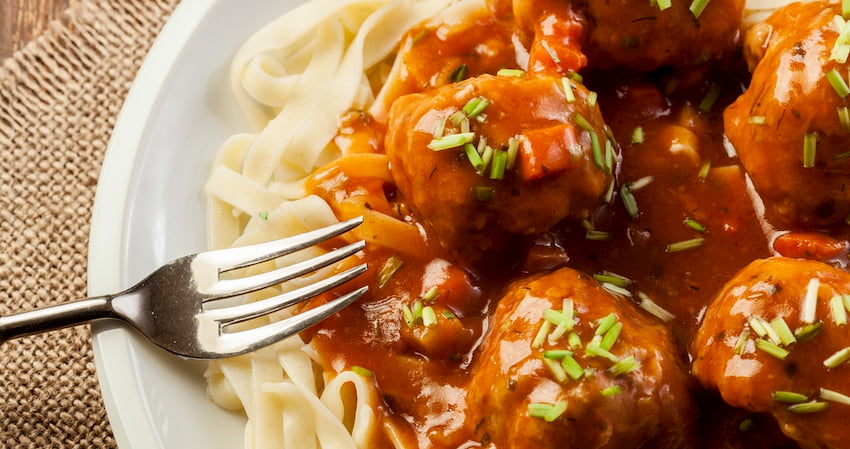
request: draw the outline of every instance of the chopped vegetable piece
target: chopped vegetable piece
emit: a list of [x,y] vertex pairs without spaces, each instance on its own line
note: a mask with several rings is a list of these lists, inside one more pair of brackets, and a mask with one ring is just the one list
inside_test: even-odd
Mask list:
[[567,339],[568,345],[571,349],[577,349],[582,347],[581,337],[576,333],[571,331],[568,335]]
[[757,339],[756,342],[756,348],[768,354],[781,360],[784,360],[790,352],[769,341],[764,339]]
[[640,368],[640,363],[635,360],[633,356],[629,356],[619,361],[609,368],[609,372],[616,377],[627,374]]
[[850,131],[850,108],[845,106],[837,108],[840,123],[842,127],[845,131]]
[[844,19],[846,19],[850,18],[850,0],[842,0],[842,15]]
[[565,77],[561,79],[561,80],[567,102],[571,103],[576,100],[571,80]]
[[709,0],[693,0],[689,8],[689,9],[696,18],[699,18],[705,8],[709,2]]
[[350,371],[354,372],[356,374],[361,376],[362,377],[372,377],[373,375],[372,371],[366,368],[359,366],[355,365],[351,367],[350,366]]
[[628,290],[624,288],[617,286],[617,285],[605,282],[600,285],[609,292],[614,294],[623,296],[627,297],[631,297],[632,293]]
[[787,409],[789,412],[801,414],[822,412],[829,408],[830,403],[826,402],[813,401],[809,402],[789,405]]
[[434,139],[438,139],[443,137],[445,133],[446,124],[446,120],[444,119],[438,121],[434,131],[433,136]]
[[585,352],[587,356],[601,357],[609,360],[614,363],[616,363],[620,361],[619,357],[604,349],[600,346],[601,338],[597,342],[591,341],[585,348]]
[[637,217],[639,212],[637,203],[635,198],[628,183],[624,183],[620,190],[621,195],[621,199],[626,210],[630,217]]
[[[843,14],[844,17],[835,15],[833,21],[838,31],[838,36],[831,50],[829,59],[838,62],[840,65],[846,63],[849,55],[850,57],[850,27],[845,20],[847,18],[847,14]],[[842,11],[844,8],[843,0],[842,0]]]
[[452,319],[456,318],[456,315],[452,312],[449,310],[444,309],[441,313],[445,319]]
[[741,432],[746,432],[752,428],[754,424],[754,422],[752,418],[746,418],[740,422],[738,426],[738,430]]
[[513,137],[509,139],[507,152],[506,165],[506,169],[509,170],[513,169],[515,165],[519,149],[520,141],[517,137]]
[[437,286],[432,286],[421,298],[424,303],[428,304],[432,303],[441,296],[441,292]]
[[749,325],[752,329],[759,337],[763,337],[767,336],[767,331],[764,325],[764,321],[756,317],[751,317],[747,319]]
[[794,392],[788,391],[775,391],[772,395],[772,399],[778,402],[789,403],[793,404],[800,403],[807,401],[809,398],[802,394]]
[[711,161],[709,160],[705,160],[707,161],[704,161],[698,173],[698,178],[702,180],[706,179],[710,171],[711,165]]
[[605,143],[604,164],[604,171],[607,175],[611,175],[615,162],[615,154],[613,144],[610,139],[606,139]]
[[450,122],[455,126],[460,126],[465,119],[468,123],[468,118],[463,110],[456,111],[448,117],[449,122]]
[[801,321],[804,323],[812,323],[815,321],[818,295],[820,284],[818,278],[812,278],[808,281],[806,292],[802,306],[801,315]]
[[750,124],[759,125],[764,125],[766,122],[766,117],[764,116],[750,116],[748,120],[749,125]]
[[543,352],[543,357],[547,359],[560,360],[567,356],[571,356],[574,352],[567,350],[547,350]]
[[465,79],[468,71],[468,68],[466,64],[462,64],[454,69],[450,75],[450,82],[455,83],[461,81]]
[[574,318],[567,314],[562,311],[557,311],[552,309],[548,309],[544,311],[543,316],[545,320],[553,325],[558,326],[563,326],[567,327],[567,331],[571,330],[574,325]]
[[482,163],[483,161],[482,169],[478,174],[483,175],[490,163],[495,152],[494,148],[488,145],[485,145],[481,153]]
[[507,151],[496,150],[493,154],[491,167],[490,174],[490,179],[499,180],[503,179],[504,177],[507,161]]
[[613,346],[616,342],[622,330],[623,326],[622,322],[617,322],[604,334],[601,344],[600,342],[600,347],[606,350],[610,351]]
[[426,306],[422,308],[422,319],[424,327],[431,327],[437,324],[437,318],[436,314],[434,310],[431,306]]
[[718,98],[720,94],[720,86],[714,83],[709,86],[709,90],[701,101],[698,107],[699,110],[705,113],[707,113],[711,111]]
[[553,359],[544,358],[543,361],[557,382],[564,383],[567,379],[567,375],[566,372],[559,362],[552,360]]
[[847,322],[847,312],[844,306],[843,299],[841,295],[834,295],[830,301],[830,306],[832,318],[834,323],[839,326],[845,325]]
[[632,133],[631,140],[632,145],[633,144],[640,144],[644,143],[645,138],[643,128],[639,126],[635,128],[634,129]]
[[526,71],[519,69],[501,69],[497,71],[497,75],[499,76],[522,77],[526,75]]
[[261,211],[258,213],[258,217],[263,220],[268,220],[269,214],[267,211]]
[[475,134],[471,132],[462,133],[446,135],[442,137],[433,139],[428,145],[428,148],[432,150],[437,151],[460,147],[473,141]]
[[622,391],[620,387],[615,385],[615,386],[608,387],[601,390],[601,395],[604,397],[609,397],[617,395],[621,393]]
[[617,321],[617,314],[613,312],[598,320],[597,324],[598,324],[597,328],[595,331],[595,335],[602,335],[606,333]]
[[588,132],[594,132],[593,127],[590,123],[584,116],[579,113],[575,113],[573,117],[573,121],[581,128]]
[[495,188],[487,186],[476,186],[472,188],[473,198],[477,201],[490,201],[493,199],[495,192]]
[[795,330],[795,335],[798,341],[801,342],[809,340],[815,337],[821,333],[823,329],[823,326],[821,322],[816,323],[808,324],[801,327]]
[[468,101],[466,105],[463,108],[464,113],[470,118],[474,118],[484,111],[492,102],[486,98],[482,97],[477,97]]
[[647,175],[629,183],[630,192],[634,192],[643,188],[650,184],[655,178],[651,175]]
[[475,146],[470,143],[464,144],[464,151],[470,163],[475,169],[479,174],[484,170],[484,161]]
[[696,231],[701,233],[705,233],[707,231],[706,230],[705,226],[693,219],[688,217],[684,219],[683,224],[688,227]]
[[671,7],[672,4],[671,0],[656,0],[656,4],[658,8],[662,11]]
[[610,241],[613,237],[611,233],[606,231],[595,230],[587,230],[585,238],[588,240],[603,241]]
[[782,317],[778,317],[770,322],[771,328],[774,329],[782,345],[787,346],[796,342],[796,338],[784,319]]
[[803,158],[803,164],[804,168],[811,168],[815,166],[817,145],[817,133],[807,133],[804,135]]
[[594,278],[601,283],[608,283],[616,285],[620,287],[624,288],[631,284],[631,280],[625,277],[611,272],[603,271],[602,273],[598,273],[593,275]]
[[562,358],[561,365],[564,370],[569,377],[575,381],[579,380],[584,374],[584,370],[574,358],[571,353]]
[[641,301],[639,307],[650,313],[663,321],[670,321],[676,317],[671,313],[654,302],[649,296],[642,292],[637,292],[637,296],[639,297]]
[[543,419],[547,422],[552,422],[563,414],[567,408],[567,401],[561,401],[556,404],[538,403],[530,403],[528,406],[528,416]]
[[378,274],[378,286],[383,288],[396,272],[403,264],[403,260],[397,255],[393,255],[385,262]]
[[403,318],[405,322],[408,327],[412,327],[415,323],[416,319],[411,309],[407,304],[403,304],[401,308]]
[[823,361],[823,364],[826,368],[833,369],[850,360],[850,347],[846,347],[836,352]]
[[699,238],[690,239],[673,243],[667,245],[666,250],[670,253],[688,250],[692,249],[697,248],[705,244],[705,238],[701,237],[697,237]]
[[746,344],[750,336],[750,332],[749,328],[744,328],[739,335],[738,339],[734,348],[734,352],[738,355],[742,355],[746,347]]
[[824,388],[820,388],[820,398],[830,402],[834,402],[846,405],[850,405],[850,396],[828,389]]
[[592,152],[595,165],[607,173],[604,156],[603,157],[602,148],[599,139],[598,134],[594,131],[590,131],[591,145]]
[[541,326],[532,342],[531,347],[534,348],[540,348],[543,344],[546,339],[546,337],[549,333],[551,329],[552,325],[549,321],[544,320]]
[[586,100],[586,104],[591,107],[595,106],[597,102],[598,95],[595,91],[590,91],[587,96]]
[[826,77],[828,81],[837,94],[842,98],[845,98],[850,92],[850,88],[842,76],[835,67],[826,72]]

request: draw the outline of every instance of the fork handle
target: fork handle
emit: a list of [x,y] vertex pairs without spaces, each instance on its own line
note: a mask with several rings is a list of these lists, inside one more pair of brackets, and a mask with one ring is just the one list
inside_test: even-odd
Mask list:
[[112,309],[110,296],[88,298],[61,304],[40,308],[0,317],[0,343],[15,338],[62,328],[83,324],[96,319],[116,317]]

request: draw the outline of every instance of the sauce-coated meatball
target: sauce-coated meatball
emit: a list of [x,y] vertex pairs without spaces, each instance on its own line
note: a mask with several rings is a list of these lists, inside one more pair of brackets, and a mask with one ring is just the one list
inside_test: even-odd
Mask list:
[[[420,219],[444,247],[470,255],[500,248],[512,234],[527,235],[545,231],[566,217],[586,217],[600,202],[611,183],[617,155],[614,142],[609,140],[598,105],[588,100],[588,90],[574,81],[567,97],[561,78],[527,76],[522,77],[484,75],[424,93],[405,96],[396,101],[391,109],[386,144],[392,173],[398,189]],[[482,110],[477,114],[468,106],[477,101]]]
[[846,160],[850,135],[850,117],[848,97],[841,97],[826,76],[830,72],[846,81],[850,64],[837,62],[830,57],[839,34],[833,19],[841,14],[840,5],[821,2],[792,4],[777,11],[748,34],[746,48],[751,61],[758,60],[749,89],[724,112],[725,129],[756,189],[772,213],[794,226],[817,226],[843,221],[850,213],[850,160]]
[[517,281],[500,301],[491,322],[492,331],[487,337],[472,369],[473,377],[468,395],[469,412],[479,440],[490,440],[496,448],[663,448],[693,447],[692,430],[695,415],[687,376],[678,358],[668,330],[637,309],[626,299],[612,295],[591,277],[572,269],[564,268],[550,274],[540,275]]
[[849,447],[850,429],[846,424],[846,418],[850,412],[850,366],[846,363],[850,355],[850,335],[845,319],[845,301],[850,290],[850,274],[821,262],[777,257],[754,261],[738,273],[719,293],[708,309],[695,340],[694,374],[707,387],[718,390],[723,399],[732,406],[773,415],[786,435],[794,439],[804,448],[830,448]]

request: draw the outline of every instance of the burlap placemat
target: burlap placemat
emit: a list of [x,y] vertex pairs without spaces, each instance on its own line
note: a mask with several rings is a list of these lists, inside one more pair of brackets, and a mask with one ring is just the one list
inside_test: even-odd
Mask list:
[[[4,62],[0,70],[0,314],[85,297],[86,289],[87,252],[90,212],[103,155],[113,126],[128,89],[153,40],[178,0],[80,0],[36,40]],[[88,326],[83,326],[8,342],[0,346],[0,448],[111,448],[115,445],[96,379]]]

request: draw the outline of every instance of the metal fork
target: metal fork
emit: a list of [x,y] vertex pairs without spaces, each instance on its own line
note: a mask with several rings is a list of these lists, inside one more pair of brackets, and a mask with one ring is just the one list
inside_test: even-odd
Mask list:
[[211,359],[240,355],[273,343],[306,329],[342,309],[366,292],[365,285],[317,307],[278,321],[248,330],[228,330],[229,326],[271,313],[301,302],[346,283],[366,271],[366,264],[361,264],[316,282],[264,300],[215,308],[210,305],[217,300],[234,297],[282,283],[310,273],[353,255],[365,247],[363,240],[350,244],[305,261],[247,277],[222,278],[222,274],[270,260],[310,247],[351,230],[363,222],[361,217],[277,241],[248,246],[204,252],[179,258],[161,267],[134,286],[117,294],[90,298],[0,317],[0,342],[13,338],[75,325],[106,318],[120,319],[132,325],[154,343],[171,352],[188,358]]

